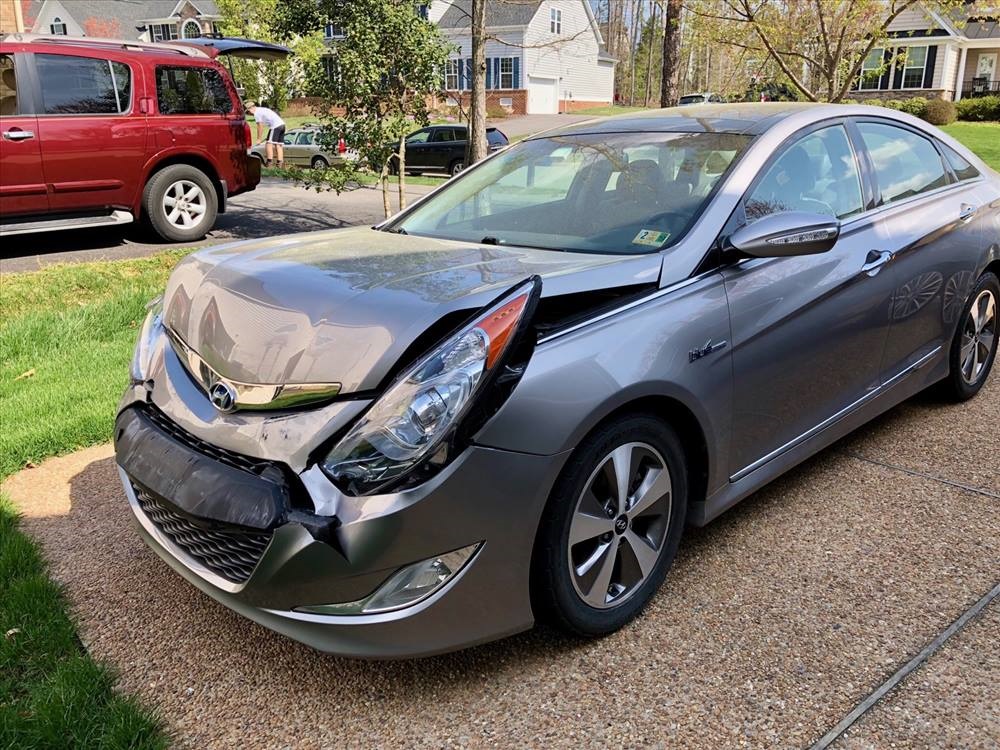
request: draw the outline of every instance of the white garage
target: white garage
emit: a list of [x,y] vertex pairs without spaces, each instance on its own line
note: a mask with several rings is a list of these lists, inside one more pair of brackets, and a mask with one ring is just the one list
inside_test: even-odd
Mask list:
[[528,76],[527,114],[558,114],[558,79],[532,76]]

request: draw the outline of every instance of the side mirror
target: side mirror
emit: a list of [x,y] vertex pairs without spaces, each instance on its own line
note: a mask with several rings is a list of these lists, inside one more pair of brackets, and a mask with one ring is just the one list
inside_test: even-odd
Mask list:
[[840,221],[827,215],[804,212],[779,212],[762,218],[735,231],[728,239],[734,248],[752,257],[781,257],[820,254],[832,249],[840,236]]

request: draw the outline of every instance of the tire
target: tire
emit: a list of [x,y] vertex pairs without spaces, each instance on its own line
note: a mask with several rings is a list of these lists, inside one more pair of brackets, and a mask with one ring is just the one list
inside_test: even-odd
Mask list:
[[316,169],[326,169],[330,167],[329,163],[325,157],[321,156],[314,156],[311,161],[311,168]]
[[973,398],[982,388],[989,376],[996,359],[1000,337],[1000,280],[994,273],[985,273],[978,281],[964,307],[949,352],[949,374],[941,385],[944,396],[960,402]]
[[[144,213],[154,230],[162,239],[172,242],[186,242],[200,240],[213,226],[217,215],[218,199],[212,180],[198,168],[184,164],[176,164],[165,167],[153,175],[144,188],[142,205]],[[176,213],[172,212],[168,204],[169,199],[176,202],[179,198],[184,200],[185,208]]]
[[[662,583],[676,553],[684,527],[688,495],[687,469],[682,445],[675,431],[663,421],[643,415],[627,415],[600,427],[583,441],[568,462],[552,492],[539,529],[532,561],[532,599],[537,617],[575,636],[596,637],[614,632],[638,616]],[[632,468],[622,474],[629,476],[632,494],[625,493],[634,506],[608,508],[618,495],[615,468],[627,464]],[[637,491],[646,486],[648,504]],[[608,501],[602,507],[596,498]]]
[[454,176],[461,172],[464,168],[464,159],[456,159],[450,163],[448,171],[451,176]]

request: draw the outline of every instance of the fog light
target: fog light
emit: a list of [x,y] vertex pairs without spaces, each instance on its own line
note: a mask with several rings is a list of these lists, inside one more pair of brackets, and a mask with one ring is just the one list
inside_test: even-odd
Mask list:
[[427,598],[444,585],[463,569],[482,544],[478,543],[412,564],[397,571],[371,595],[360,601],[335,604],[304,606],[297,607],[295,611],[319,614],[369,614],[389,611],[413,605]]

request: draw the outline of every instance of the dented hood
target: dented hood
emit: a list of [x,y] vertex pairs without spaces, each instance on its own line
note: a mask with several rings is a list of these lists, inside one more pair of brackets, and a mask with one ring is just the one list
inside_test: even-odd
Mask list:
[[441,317],[456,311],[474,311],[511,286],[537,273],[543,280],[542,296],[657,282],[661,259],[659,255],[615,256],[484,245],[400,235],[363,227],[280,237],[203,250],[185,258],[173,272],[165,296],[164,319],[169,328],[222,377],[238,382],[262,384],[341,383],[341,393],[375,389],[409,345]]

